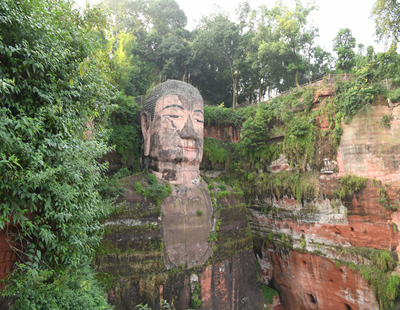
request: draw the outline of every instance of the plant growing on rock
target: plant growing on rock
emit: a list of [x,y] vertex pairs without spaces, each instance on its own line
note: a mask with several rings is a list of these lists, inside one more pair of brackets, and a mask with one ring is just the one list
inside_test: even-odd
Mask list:
[[[108,165],[99,163],[99,159],[112,149],[106,145],[104,138],[107,133],[103,125],[110,109],[110,101],[116,93],[104,71],[108,64],[98,37],[106,23],[106,18],[101,9],[88,7],[84,13],[75,10],[69,1],[19,0],[3,0],[0,6],[0,97],[1,104],[0,115],[0,176],[1,204],[0,229],[5,231],[9,243],[21,261],[31,270],[29,281],[37,279],[37,285],[50,273],[54,274],[42,283],[46,285],[57,282],[57,278],[65,269],[90,259],[101,239],[102,229],[100,219],[108,214],[110,202],[101,197],[98,190]],[[18,227],[18,232],[13,232],[12,226]],[[30,309],[37,308],[32,302]]]

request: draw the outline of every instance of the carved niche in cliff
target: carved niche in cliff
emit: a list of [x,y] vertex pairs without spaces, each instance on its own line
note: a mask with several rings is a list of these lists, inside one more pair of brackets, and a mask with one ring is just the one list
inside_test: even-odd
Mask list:
[[208,185],[199,180],[199,168],[203,153],[204,111],[203,100],[198,90],[189,84],[175,80],[171,80],[159,85],[150,92],[141,111],[141,123],[144,140],[144,153],[150,171],[156,175],[158,179],[175,184],[172,194],[164,200],[161,206],[163,214],[163,218],[164,262],[167,267],[173,267],[184,263],[189,267],[204,264],[212,252],[211,247],[207,240],[211,227],[212,206],[210,197],[202,189]]

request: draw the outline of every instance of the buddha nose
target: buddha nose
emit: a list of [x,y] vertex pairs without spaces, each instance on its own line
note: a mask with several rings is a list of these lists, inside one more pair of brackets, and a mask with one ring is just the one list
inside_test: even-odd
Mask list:
[[190,139],[197,140],[197,137],[193,127],[193,123],[190,116],[189,116],[186,123],[183,128],[180,134],[180,137],[183,139]]

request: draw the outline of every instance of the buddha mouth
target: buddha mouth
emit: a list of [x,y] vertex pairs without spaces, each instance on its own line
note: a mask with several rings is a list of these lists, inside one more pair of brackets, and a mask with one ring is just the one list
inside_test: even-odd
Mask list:
[[198,149],[196,147],[192,146],[181,146],[182,149],[188,151],[195,151]]

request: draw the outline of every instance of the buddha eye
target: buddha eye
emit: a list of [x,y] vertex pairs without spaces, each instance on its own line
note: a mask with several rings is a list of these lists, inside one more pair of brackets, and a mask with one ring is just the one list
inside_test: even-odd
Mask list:
[[167,115],[167,117],[177,119],[182,118],[182,116],[174,115]]
[[195,119],[196,122],[201,123],[202,123],[203,125],[204,121],[197,119]]

